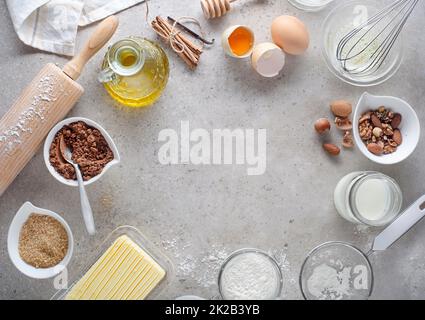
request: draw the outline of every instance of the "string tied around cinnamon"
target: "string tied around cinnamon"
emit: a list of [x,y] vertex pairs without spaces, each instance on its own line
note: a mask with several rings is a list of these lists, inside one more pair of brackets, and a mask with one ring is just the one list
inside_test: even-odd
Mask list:
[[182,26],[181,22],[191,22],[197,25],[201,35],[200,40],[205,36],[200,23],[195,17],[184,16],[177,19],[171,24],[159,16],[157,16],[151,23],[153,29],[161,38],[169,43],[173,51],[175,51],[189,67],[193,69],[197,66],[204,47],[204,42],[197,44],[188,39],[178,27]]

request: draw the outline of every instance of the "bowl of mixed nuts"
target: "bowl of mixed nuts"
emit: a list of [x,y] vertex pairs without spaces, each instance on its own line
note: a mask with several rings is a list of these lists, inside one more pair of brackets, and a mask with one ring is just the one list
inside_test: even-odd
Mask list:
[[360,99],[355,109],[353,120],[353,130],[354,140],[357,146],[365,156],[376,163],[388,165],[401,162],[407,158],[413,153],[417,146],[420,138],[420,123],[416,113],[412,107],[406,102],[396,97],[384,96],[375,96],[365,92]]

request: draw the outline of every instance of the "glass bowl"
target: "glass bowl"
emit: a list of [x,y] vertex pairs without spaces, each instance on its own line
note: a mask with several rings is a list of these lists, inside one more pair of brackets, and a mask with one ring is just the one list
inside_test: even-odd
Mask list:
[[372,293],[374,280],[372,267],[366,255],[361,251],[355,247],[347,243],[341,242],[327,242],[317,247],[310,252],[303,263],[300,274],[300,285],[303,296],[307,300],[367,300]]
[[382,65],[376,70],[366,75],[361,75],[351,74],[344,69],[340,61],[338,61],[336,55],[338,44],[345,35],[372,16],[381,10],[369,1],[368,2],[355,0],[346,2],[338,6],[331,11],[325,20],[322,27],[322,53],[325,61],[330,71],[336,76],[343,81],[354,86],[365,87],[381,84],[391,78],[397,72],[401,65],[403,58],[403,42],[402,35],[399,36],[389,54]]
[[[273,300],[279,298],[282,290],[283,282],[283,277],[279,266],[275,259],[265,252],[257,249],[246,248],[248,249],[244,249],[238,250],[231,254],[225,261],[221,267],[219,272],[218,281],[219,293],[224,300],[233,300],[237,299],[226,294],[225,281],[231,277],[240,277],[241,273],[237,271],[237,264],[245,259],[249,261],[251,267],[253,266],[252,257],[256,255],[265,262],[269,263],[269,267],[275,272],[276,281],[274,284],[268,283],[264,285],[273,285],[275,288],[274,292],[269,296],[262,296],[257,292],[257,297],[249,297],[246,295],[242,300]],[[264,278],[264,274],[265,268],[263,269],[258,266],[254,270],[256,278]],[[239,285],[248,279],[234,278],[238,283],[235,289],[239,289],[244,286]]]
[[288,2],[297,8],[306,11],[319,11],[323,9],[329,5],[331,3],[335,1],[333,0],[288,0]]

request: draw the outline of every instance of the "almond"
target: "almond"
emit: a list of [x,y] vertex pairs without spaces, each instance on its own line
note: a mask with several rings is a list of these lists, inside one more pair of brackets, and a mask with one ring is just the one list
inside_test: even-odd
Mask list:
[[397,113],[395,113],[393,118],[391,122],[391,126],[393,129],[397,129],[400,125],[402,120],[402,118],[401,114]]
[[342,100],[338,100],[331,103],[330,106],[332,112],[335,116],[345,118],[349,117],[352,112],[352,106],[348,101]]
[[323,147],[326,152],[332,156],[337,156],[339,155],[341,151],[339,147],[333,144],[326,143],[328,144],[323,144]]
[[393,139],[396,144],[397,142],[397,145],[401,145],[403,141],[403,138],[400,130],[398,129],[396,129],[393,134]]
[[372,114],[371,117],[372,125],[373,123],[374,127],[378,127],[382,129],[382,124],[378,117],[379,116],[377,116],[374,114]]
[[315,129],[319,134],[323,134],[331,129],[331,125],[328,119],[324,118],[320,118],[322,119],[318,119],[315,123]]
[[376,155],[382,155],[383,151],[384,151],[382,146],[376,143],[371,143],[367,145],[367,147],[368,151]]

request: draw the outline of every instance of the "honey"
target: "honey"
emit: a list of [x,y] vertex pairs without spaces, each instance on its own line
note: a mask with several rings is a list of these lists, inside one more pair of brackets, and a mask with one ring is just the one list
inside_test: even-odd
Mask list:
[[250,51],[253,46],[253,42],[254,40],[251,32],[245,28],[243,27],[237,27],[231,34],[228,39],[228,42],[232,51],[235,55],[242,56],[246,54]]
[[118,42],[111,47],[105,56],[102,66],[102,70],[99,76],[99,80],[103,83],[105,88],[112,98],[125,106],[134,107],[140,107],[152,105],[159,98],[166,86],[169,74],[169,64],[167,56],[160,46],[149,40],[137,37],[129,37]]

